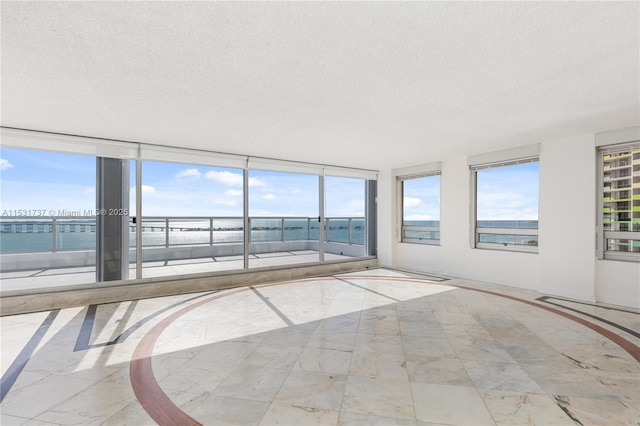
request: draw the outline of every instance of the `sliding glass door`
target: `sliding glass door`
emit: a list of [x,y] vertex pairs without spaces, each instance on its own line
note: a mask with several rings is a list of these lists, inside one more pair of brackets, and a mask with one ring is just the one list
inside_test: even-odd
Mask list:
[[320,241],[319,186],[321,177],[317,175],[269,171],[249,170],[249,222],[250,226],[249,243],[249,266],[253,268],[318,262],[320,258],[319,245]]
[[325,220],[326,228],[325,260],[334,260],[355,257],[361,257],[366,255],[365,245],[366,235],[366,179],[354,178],[325,176],[324,180],[325,198]]

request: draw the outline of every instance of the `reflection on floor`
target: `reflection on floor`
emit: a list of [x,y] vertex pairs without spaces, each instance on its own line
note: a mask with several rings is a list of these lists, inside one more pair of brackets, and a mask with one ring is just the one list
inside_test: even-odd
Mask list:
[[[96,276],[95,267],[78,267],[47,269],[40,269],[0,273],[0,291],[8,291],[54,287],[94,283]],[[242,270],[244,262],[243,255],[237,256],[221,256],[217,257],[150,262],[143,263],[143,278],[187,275],[188,274],[236,270]],[[319,256],[318,251],[308,250],[253,254],[249,256],[249,267],[254,268],[318,262]],[[325,253],[325,260],[353,259],[351,257],[329,253]],[[129,268],[129,277],[134,280],[136,276],[135,263]]]
[[572,302],[518,289],[378,269],[364,272],[214,292],[99,305],[1,318],[2,344],[2,425],[39,424],[82,424],[129,425],[198,423],[221,425],[383,424],[387,425],[466,424],[616,425],[637,424],[640,416],[640,312],[631,309]]

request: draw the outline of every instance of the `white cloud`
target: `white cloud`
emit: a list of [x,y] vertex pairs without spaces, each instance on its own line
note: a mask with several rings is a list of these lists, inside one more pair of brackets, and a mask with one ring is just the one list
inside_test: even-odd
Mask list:
[[243,178],[241,174],[234,173],[226,171],[208,171],[205,175],[206,178],[212,180],[222,183],[229,186],[242,186]]
[[182,170],[174,176],[177,178],[191,178],[196,179],[200,178],[201,174],[201,173],[198,169],[192,168],[194,169],[188,169]]
[[422,201],[418,198],[408,197],[404,197],[403,202],[403,207],[406,209],[410,209],[422,207],[423,205]]
[[243,195],[243,191],[241,190],[230,189],[225,192],[225,195],[233,197],[238,197]]
[[154,194],[156,191],[155,187],[148,185],[142,185],[141,187],[143,195],[144,194]]
[[276,196],[274,194],[268,193],[270,194],[266,194],[262,196],[262,198],[268,200],[272,200],[276,199]]
[[[152,194],[156,193],[156,188],[152,186],[148,185],[143,185],[141,186],[142,190],[142,193],[145,194]],[[130,193],[133,198],[136,190],[136,188],[135,186],[130,188]]]
[[[205,178],[212,180],[222,183],[229,186],[243,186],[243,175],[238,173],[234,173],[226,171],[210,171],[205,174]],[[249,177],[249,187],[262,187],[266,186],[266,183],[260,179],[253,177]]]
[[417,221],[422,220],[432,220],[433,218],[431,215],[427,214],[416,214],[412,215],[409,215],[404,217],[405,220]]
[[6,170],[12,168],[13,166],[8,160],[4,159],[0,159],[0,170]]
[[252,177],[250,177],[249,180],[249,187],[264,187],[267,185],[266,182],[265,182],[260,179]]

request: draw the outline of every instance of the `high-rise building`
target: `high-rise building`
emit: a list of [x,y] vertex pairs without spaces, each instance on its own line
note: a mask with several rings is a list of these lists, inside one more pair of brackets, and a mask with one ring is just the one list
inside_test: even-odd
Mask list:
[[[604,155],[603,170],[604,199],[603,220],[605,230],[626,232],[633,231],[640,231],[640,149],[629,149],[621,152]],[[640,241],[625,239],[608,239],[609,250],[632,252],[640,252]]]

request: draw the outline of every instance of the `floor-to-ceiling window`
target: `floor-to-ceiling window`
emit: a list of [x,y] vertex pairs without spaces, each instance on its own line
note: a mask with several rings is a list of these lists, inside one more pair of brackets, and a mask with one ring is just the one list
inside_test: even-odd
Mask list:
[[175,157],[170,150],[143,150],[141,169],[141,197],[142,277],[170,276],[238,269],[244,268],[243,220],[244,202],[243,176],[244,170],[236,167],[216,167],[205,163],[216,163],[216,158],[210,159],[196,155],[179,157],[180,162],[164,160]]
[[[0,272],[2,280],[2,291],[18,291],[39,288],[55,288],[128,278],[127,253],[114,245],[108,232],[100,232],[116,220],[124,224],[129,220],[128,199],[123,199],[116,205],[113,201],[113,193],[106,193],[98,180],[114,181],[113,168],[102,167],[110,163],[128,179],[128,164],[135,152],[127,145],[106,141],[99,147],[84,138],[69,141],[67,137],[35,132],[25,132],[3,129],[3,146],[0,152],[1,165],[0,176],[1,209],[0,226]],[[127,251],[126,225],[120,230],[125,233],[122,248]],[[110,271],[119,260],[125,260],[118,271]],[[116,193],[128,197],[128,187]],[[101,252],[109,255],[98,256]]]
[[[0,254],[3,290],[15,290],[43,286],[57,286],[95,282],[95,252],[96,242],[95,209],[96,202],[95,187],[95,158],[91,156],[26,149],[2,148],[0,154],[2,165],[0,172],[0,191],[2,214],[0,232]],[[74,274],[66,274],[67,265],[75,265]]]
[[325,200],[325,213],[326,233],[325,260],[343,257],[359,257],[365,255],[366,224],[365,212],[366,202],[366,179],[357,178],[326,176],[324,184]]
[[318,243],[319,239],[318,229],[319,211],[319,175],[255,170],[249,170],[249,204],[250,238],[249,267],[260,267],[315,262],[319,261]]
[[328,174],[324,165],[263,159],[236,155],[2,128],[3,148],[1,153],[2,217],[0,225],[0,255],[3,291],[77,284],[104,285],[108,282],[162,277],[167,278],[224,271],[345,260],[375,254],[375,172],[335,168]]

